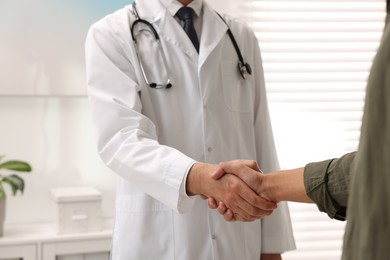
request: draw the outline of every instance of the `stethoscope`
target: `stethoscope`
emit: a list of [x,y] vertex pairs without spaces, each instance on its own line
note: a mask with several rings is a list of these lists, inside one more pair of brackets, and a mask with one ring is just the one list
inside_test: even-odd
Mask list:
[[[148,86],[152,88],[158,89],[165,88],[167,89],[172,87],[167,61],[164,51],[161,44],[160,38],[158,34],[153,25],[149,22],[140,18],[137,11],[135,1],[132,5],[134,15],[136,19],[131,26],[130,30],[133,41],[135,45],[136,54],[141,71],[144,79]],[[167,77],[167,80],[163,83],[158,83],[149,81],[144,68],[139,52],[136,37],[135,39],[134,29],[138,24],[143,24],[147,26],[157,42],[158,48],[161,54]],[[242,78],[245,80],[247,75],[251,75],[252,71],[251,66],[245,62],[243,58],[240,50],[234,36],[225,20],[224,20],[220,14],[218,14],[222,21],[226,24],[228,28],[227,32],[237,54],[239,60],[238,63],[238,70]],[[139,32],[148,30],[142,29]]]

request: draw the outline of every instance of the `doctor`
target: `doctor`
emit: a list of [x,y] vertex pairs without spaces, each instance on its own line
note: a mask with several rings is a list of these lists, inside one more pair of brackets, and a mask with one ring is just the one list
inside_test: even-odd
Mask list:
[[[275,210],[275,204],[259,197],[242,181],[234,175],[226,175],[217,181],[211,178],[217,162],[241,158],[256,160],[267,171],[278,170],[278,164],[268,111],[261,59],[257,41],[252,31],[243,23],[226,16],[221,17],[202,0],[187,1],[161,0],[135,0],[136,5],[128,6],[94,24],[89,31],[86,42],[86,57],[88,92],[98,139],[98,151],[102,159],[118,176],[112,259],[119,260],[157,259],[162,260],[206,260],[211,259],[236,260],[281,259],[281,253],[295,248],[287,205],[280,203]],[[231,223],[224,221],[217,211],[208,209],[207,203],[196,195],[203,195],[216,198],[233,208],[238,220],[252,220],[273,214],[257,221]],[[239,55],[228,32],[229,26],[242,55],[251,67],[237,65]],[[184,6],[191,7],[192,15],[176,14]]]

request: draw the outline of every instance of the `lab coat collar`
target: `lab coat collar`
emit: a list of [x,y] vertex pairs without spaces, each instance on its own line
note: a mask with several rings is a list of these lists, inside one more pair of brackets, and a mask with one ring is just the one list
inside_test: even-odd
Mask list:
[[[160,0],[162,4],[166,7],[167,10],[170,15],[175,16],[178,10],[183,6],[179,1],[175,0]],[[192,8],[197,16],[201,15],[203,0],[194,0],[188,5],[187,6]]]
[[[170,4],[167,2],[173,2],[173,0],[169,0],[164,2],[163,4],[161,0],[135,0],[137,10],[141,19],[145,20],[149,22],[153,25],[157,32],[160,38],[162,38],[167,41],[176,46],[193,59],[197,58],[198,54],[190,41],[183,41],[183,37],[188,37],[173,16],[169,14],[165,4]],[[175,2],[180,3],[175,0]]]
[[203,4],[203,16],[201,37],[199,59],[199,67],[201,67],[206,60],[210,54],[221,41],[227,34],[227,30],[228,28],[224,21],[221,19],[214,9],[209,6],[205,1]]
[[168,41],[176,45],[185,53],[193,59],[196,59],[199,64],[199,67],[205,62],[207,58],[217,45],[222,39],[226,34],[227,30],[227,26],[221,19],[215,11],[204,1],[202,1],[202,9],[201,13],[202,17],[202,21],[200,43],[200,49],[199,56],[191,42],[192,41],[183,41],[183,39],[188,37],[183,30],[176,28],[176,25],[180,27],[180,23],[175,23],[175,26],[172,26],[172,21],[169,21],[169,19],[174,19],[174,17],[167,13],[165,19],[162,19],[159,28],[159,34],[163,37]]
[[197,59],[200,65],[204,63],[209,55],[212,51],[226,34],[227,30],[227,26],[213,9],[204,0],[193,0],[196,1],[201,1],[203,10],[202,12],[202,27],[199,56],[191,42],[192,41],[183,41],[183,39],[188,37],[182,29],[179,23],[175,21],[174,17],[168,13],[166,6],[161,2],[163,1],[167,3],[174,1],[181,4],[175,0],[135,0],[138,12],[141,18],[150,22],[156,29],[159,35],[167,41],[173,44],[182,50],[187,55],[193,59]]
[[162,3],[158,0],[135,0],[136,7],[139,14],[140,18],[149,22],[153,24],[157,22],[162,19],[165,15],[166,9]]
[[[183,6],[181,3],[176,0],[136,0],[134,1],[136,4],[138,12],[141,18],[148,21],[151,23],[155,23],[162,19],[166,16],[166,12],[174,16],[179,9]],[[199,17],[203,6],[204,0],[194,0],[189,5]]]

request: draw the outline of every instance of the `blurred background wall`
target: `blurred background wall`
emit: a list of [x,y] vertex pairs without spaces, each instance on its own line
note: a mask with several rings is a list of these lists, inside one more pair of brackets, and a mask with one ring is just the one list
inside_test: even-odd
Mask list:
[[[92,23],[121,7],[132,3],[132,0],[118,0],[114,1],[104,0],[37,0],[32,1],[14,0],[0,2],[0,132],[0,155],[6,155],[5,159],[21,159],[29,162],[33,168],[33,173],[23,175],[26,182],[24,196],[10,196],[10,190],[6,190],[8,194],[6,223],[11,224],[54,221],[54,205],[49,195],[49,188],[87,185],[99,189],[103,194],[103,216],[108,219],[113,218],[115,183],[115,175],[103,165],[96,152],[94,131],[90,118],[89,106],[86,94],[84,59],[84,42],[88,29]],[[210,4],[219,10],[229,11],[231,1],[211,0]]]

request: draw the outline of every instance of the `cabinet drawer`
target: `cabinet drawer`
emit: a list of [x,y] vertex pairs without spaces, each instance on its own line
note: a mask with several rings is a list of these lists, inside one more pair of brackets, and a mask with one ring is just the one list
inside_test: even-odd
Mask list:
[[[94,239],[92,240],[86,240],[70,241],[51,243],[44,243],[42,246],[42,260],[79,260],[100,259],[109,259],[108,257],[111,247],[111,239]],[[96,258],[93,257],[96,256]]]
[[72,255],[62,256],[58,256],[56,260],[109,260],[110,254],[109,256],[109,252],[105,252],[107,253],[92,253],[88,254]]
[[10,245],[8,246],[0,246],[0,260],[21,260],[19,259],[26,260],[37,260],[37,250],[36,245]]

